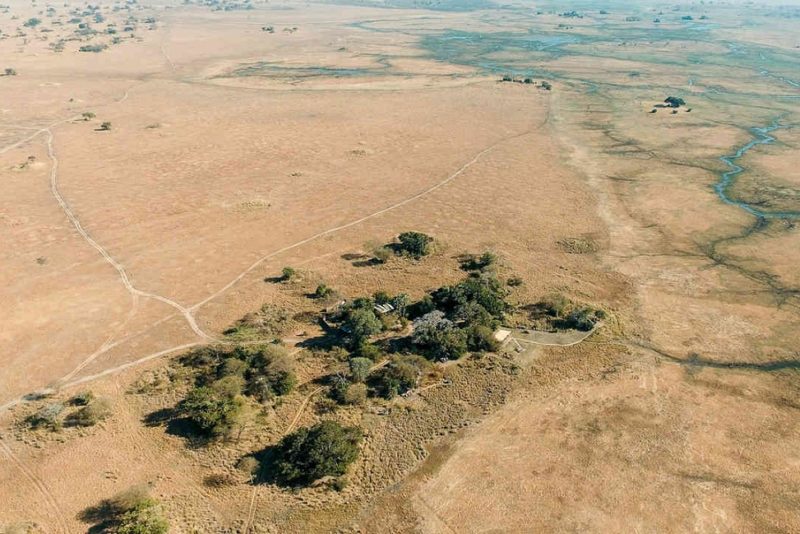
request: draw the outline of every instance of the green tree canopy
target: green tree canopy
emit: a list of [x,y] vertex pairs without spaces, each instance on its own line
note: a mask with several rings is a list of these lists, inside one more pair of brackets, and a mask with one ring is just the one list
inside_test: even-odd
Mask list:
[[305,485],[326,476],[339,476],[345,473],[348,467],[357,457],[359,451],[358,447],[362,437],[362,431],[357,427],[344,427],[335,421],[324,421],[309,428],[302,428],[282,439],[276,450],[275,473],[276,481],[286,485]]

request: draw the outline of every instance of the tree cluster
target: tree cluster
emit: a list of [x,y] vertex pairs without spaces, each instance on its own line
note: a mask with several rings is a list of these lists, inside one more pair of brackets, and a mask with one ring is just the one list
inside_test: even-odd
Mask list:
[[209,348],[199,350],[183,358],[182,363],[197,369],[197,384],[178,405],[178,412],[193,422],[205,434],[211,436],[228,436],[241,422],[246,404],[245,395],[262,402],[290,393],[297,383],[292,361],[283,346],[275,344],[240,346],[231,351],[225,352]]

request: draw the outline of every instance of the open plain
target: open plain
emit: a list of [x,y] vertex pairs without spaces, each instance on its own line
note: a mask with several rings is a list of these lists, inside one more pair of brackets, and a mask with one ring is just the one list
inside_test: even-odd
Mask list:
[[[800,532],[800,270],[800,7],[775,2],[701,3],[444,0],[122,2],[45,4],[11,0],[0,14],[0,180],[0,532],[100,532],[85,510],[131,486],[148,484],[173,532]],[[520,336],[520,348],[434,363],[417,387],[391,399],[369,397],[364,405],[331,406],[329,378],[347,367],[325,341],[320,286],[331,286],[343,300],[382,292],[416,299],[464,277],[463,256],[491,250],[499,278],[508,280],[509,322],[523,330],[526,306],[554,294],[603,311],[604,320],[575,343],[537,344]],[[288,311],[292,324],[275,333],[293,359],[298,385],[277,400],[248,404],[248,418],[231,437],[200,444],[162,416],[180,404],[195,377],[178,358],[193,350],[237,344],[233,324],[267,304]],[[337,482],[287,489],[241,471],[242,459],[273,446],[284,436],[327,419],[363,428],[359,456]],[[30,417],[87,390],[109,402],[109,415],[94,426],[33,430]],[[371,259],[374,248],[410,230],[435,237],[435,252],[420,258]],[[664,104],[669,95],[685,101],[678,108]],[[287,265],[297,274],[289,282],[280,276]]]

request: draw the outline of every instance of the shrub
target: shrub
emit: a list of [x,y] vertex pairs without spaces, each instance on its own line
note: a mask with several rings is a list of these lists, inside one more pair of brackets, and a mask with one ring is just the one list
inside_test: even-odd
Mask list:
[[111,414],[110,403],[105,399],[97,399],[68,416],[65,421],[69,426],[77,426],[86,427],[93,426],[105,419]]
[[45,428],[52,430],[57,430],[61,428],[60,414],[64,411],[64,405],[61,403],[52,403],[43,407],[31,415],[26,419],[27,423],[34,429]]
[[469,350],[477,352],[496,352],[500,347],[500,343],[495,339],[493,329],[480,325],[476,325],[466,329],[467,343]]
[[100,531],[115,534],[163,534],[168,531],[169,525],[163,517],[157,501],[150,497],[147,485],[138,485],[130,488],[108,499],[101,501],[98,505],[85,509],[79,515],[79,519],[98,524],[89,531]]
[[507,285],[511,287],[516,287],[520,286],[524,283],[522,279],[519,277],[512,277],[507,280]]
[[429,295],[425,295],[417,302],[407,307],[407,316],[412,319],[420,317],[435,310],[436,306],[431,296]]
[[376,362],[383,358],[383,353],[379,347],[372,343],[362,342],[354,350],[354,354],[358,357],[363,359],[367,359],[373,362]]
[[365,381],[370,372],[374,359],[363,357],[356,357],[349,360],[350,377],[352,381],[357,383]]
[[281,280],[285,281],[289,281],[293,279],[296,275],[296,270],[291,267],[284,267],[282,270]]
[[83,112],[81,115],[84,120],[88,121],[96,117],[95,113],[91,112]]
[[597,312],[591,308],[585,307],[575,309],[570,313],[563,322],[564,326],[587,332],[593,328],[599,319]]
[[247,313],[246,315],[236,322],[234,326],[223,333],[241,338],[255,335],[261,337],[274,336],[278,336],[286,332],[291,326],[291,317],[289,311],[277,305],[266,303],[256,312]]
[[497,256],[488,250],[478,257],[468,257],[461,265],[462,269],[469,271],[475,271],[484,270],[494,265],[497,261]]
[[179,412],[193,422],[203,433],[213,436],[228,435],[238,423],[243,411],[244,404],[241,397],[232,397],[222,394],[210,387],[199,387],[191,390],[178,406]]
[[104,122],[102,122],[100,126],[100,130],[107,131],[111,130],[112,126],[112,125],[110,122],[106,121]]
[[154,500],[148,499],[127,512],[121,515],[118,520],[118,524],[113,531],[116,534],[165,534],[169,529],[169,525],[165,518],[162,516],[160,508]]
[[238,461],[236,465],[238,469],[246,474],[251,477],[254,477],[258,472],[260,468],[260,463],[255,457],[251,456],[245,456]]
[[354,384],[349,384],[343,395],[342,400],[345,404],[354,405],[360,405],[366,403],[367,393],[367,386],[362,383],[356,383]]
[[297,382],[296,376],[294,372],[294,365],[285,348],[279,345],[272,344],[264,347],[253,355],[249,359],[250,369],[247,375],[247,392],[262,401],[291,392]]
[[668,96],[664,101],[669,107],[676,108],[685,105],[685,101],[681,98],[672,96]]
[[395,356],[388,365],[381,369],[377,377],[375,384],[379,394],[385,398],[390,399],[399,394],[402,394],[418,386],[418,384],[423,372],[429,364],[426,360],[418,356],[413,355]]
[[396,248],[402,253],[417,259],[427,255],[431,252],[431,245],[433,242],[433,238],[425,234],[418,232],[405,232],[398,235],[399,243]]
[[319,284],[315,290],[313,296],[318,299],[324,299],[329,297],[334,294],[334,290],[325,284]]
[[494,317],[502,318],[508,306],[505,300],[506,292],[500,282],[493,276],[480,275],[482,276],[472,276],[453,286],[446,286],[438,289],[432,295],[436,308],[451,314],[460,306],[470,302],[479,304]]
[[375,248],[371,252],[375,261],[382,264],[389,260],[392,255],[392,250],[385,246],[380,246]]
[[244,381],[243,377],[234,375],[229,375],[215,381],[211,384],[211,388],[217,393],[223,397],[232,398],[241,395],[244,384]]
[[89,391],[84,391],[79,393],[74,396],[69,400],[69,404],[76,406],[85,406],[91,403],[95,398],[93,392]]
[[219,370],[220,377],[230,377],[228,376],[244,377],[249,368],[248,364],[244,361],[235,357],[229,357],[224,360]]
[[[96,44],[94,45],[84,45],[79,48],[79,52],[85,52],[98,53],[105,50],[109,47],[104,44]],[[106,130],[110,130],[111,123],[103,123],[108,124],[108,128],[100,128]]]
[[362,438],[362,431],[356,427],[344,427],[333,421],[324,421],[309,428],[302,428],[282,439],[276,450],[275,473],[276,479],[283,485],[304,485],[326,476],[341,476],[346,472],[347,468],[357,457],[359,444]]
[[4,75],[7,76],[15,76],[17,75],[17,71],[13,68],[5,68],[4,71]]
[[445,317],[443,312],[436,310],[414,321],[414,330],[412,338],[413,343],[431,357],[437,359],[459,359],[467,350],[467,337],[464,331],[456,327],[454,323]]
[[33,28],[37,26],[42,22],[41,19],[36,18],[34,17],[35,18],[30,18],[22,24],[25,27]]

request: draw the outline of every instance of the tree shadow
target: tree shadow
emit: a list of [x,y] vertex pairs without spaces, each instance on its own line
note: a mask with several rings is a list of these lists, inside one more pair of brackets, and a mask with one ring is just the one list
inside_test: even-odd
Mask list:
[[87,530],[87,534],[99,534],[111,532],[113,528],[117,525],[117,518],[118,511],[108,499],[104,499],[99,504],[87,507],[76,515],[81,522],[93,524]]
[[358,260],[362,260],[368,258],[369,258],[369,256],[365,254],[361,253],[347,253],[342,255],[341,254],[341,259],[348,261]]
[[351,264],[355,267],[370,267],[383,264],[383,261],[373,257],[368,259],[356,261]]
[[164,427],[166,433],[170,435],[182,438],[185,440],[187,447],[195,449],[205,447],[215,439],[207,435],[192,421],[186,417],[181,417],[178,411],[174,408],[163,408],[145,415],[142,421],[145,426],[150,427]]

